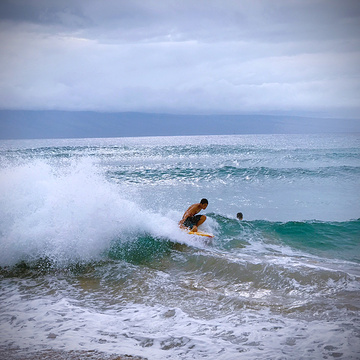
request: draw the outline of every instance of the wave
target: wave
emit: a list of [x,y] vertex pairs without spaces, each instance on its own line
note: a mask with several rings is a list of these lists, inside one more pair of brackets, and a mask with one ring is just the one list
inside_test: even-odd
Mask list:
[[[144,199],[138,196],[136,188],[124,183],[110,181],[104,174],[104,169],[98,166],[90,158],[80,158],[54,164],[43,159],[38,159],[2,168],[0,175],[0,243],[1,247],[0,260],[0,267],[12,266],[21,262],[31,263],[43,259],[57,267],[85,263],[107,259],[124,259],[128,261],[139,261],[163,254],[171,249],[167,243],[184,244],[192,246],[205,246],[205,244],[195,241],[178,228],[177,223],[182,214],[171,209],[169,203],[163,213],[146,209],[142,204]],[[231,251],[235,248],[247,248],[259,243],[293,249],[320,256],[360,262],[359,243],[360,224],[359,220],[344,222],[327,222],[311,221],[299,222],[239,221],[210,212],[206,225],[208,230],[217,234],[211,248]]]
[[143,231],[148,230],[143,227],[140,214],[145,215],[134,202],[124,196],[124,190],[115,185],[105,181],[102,175],[96,172],[96,167],[87,160],[78,161],[63,167],[54,167],[43,161],[37,160],[30,163],[3,169],[0,178],[1,189],[0,198],[0,235],[1,241],[0,266],[12,265],[22,260],[30,261],[42,258],[47,258],[58,265],[74,262],[90,261],[101,257],[103,252],[108,248],[114,238],[137,232],[139,228]]
[[209,181],[232,182],[241,180],[249,182],[253,181],[258,182],[268,179],[287,179],[292,181],[306,178],[313,179],[317,178],[321,179],[342,177],[344,179],[351,177],[356,178],[360,176],[360,167],[348,166],[326,167],[313,169],[299,168],[282,168],[256,167],[240,168],[232,166],[221,166],[216,168],[194,167],[187,167],[167,166],[162,164],[157,167],[152,166],[123,166],[121,170],[108,170],[108,176],[113,179],[124,181],[131,183],[168,182],[176,181],[192,183],[202,181]]
[[[108,164],[108,177],[125,181],[138,183],[154,181],[165,181],[174,180],[196,182],[203,180],[234,181],[242,180],[251,181],[260,181],[264,179],[288,179],[317,178],[321,179],[338,177],[345,178],[351,177],[356,179],[360,174],[360,168],[357,163],[358,155],[358,148],[312,149],[311,153],[308,149],[295,148],[291,149],[271,148],[252,145],[203,145],[143,145],[139,146],[115,145],[92,145],[84,139],[77,144],[69,145],[36,146],[32,148],[26,147],[18,149],[3,149],[0,153],[5,162],[17,161],[26,162],[30,160],[43,159],[58,161],[69,159],[92,158],[94,162],[101,161]],[[258,159],[262,159],[260,167]]]
[[[76,159],[56,165],[40,159],[3,168],[0,174],[0,247],[0,267],[12,266],[21,262],[36,263],[40,260],[57,268],[75,264],[87,263],[113,257],[135,258],[136,248],[140,250],[139,243],[146,241],[158,241],[155,239],[171,239],[176,242],[186,242],[186,234],[178,228],[177,223],[180,214],[174,212],[167,216],[144,209],[141,205],[141,199],[137,199],[136,189],[107,181],[101,169],[96,166],[90,158]],[[123,250],[115,249],[114,244],[123,244]]]
[[225,217],[214,214],[210,214],[220,226],[219,229],[219,235],[223,240],[222,246],[229,248],[237,241],[245,244],[255,239],[265,244],[271,244],[285,246],[308,253],[324,257],[337,258],[350,261],[360,262],[360,219],[341,222],[330,222],[313,220],[309,221],[274,222],[261,220],[247,221],[238,222],[238,220]]

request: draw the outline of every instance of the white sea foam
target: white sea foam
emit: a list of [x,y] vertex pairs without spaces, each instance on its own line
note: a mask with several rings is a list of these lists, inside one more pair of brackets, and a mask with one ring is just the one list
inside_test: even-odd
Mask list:
[[[3,325],[3,337],[2,342],[6,345],[17,346],[21,349],[42,350],[43,346],[55,349],[64,349],[72,351],[97,348],[107,354],[130,354],[157,359],[179,358],[188,359],[196,358],[227,359],[239,359],[239,353],[246,353],[246,358],[251,359],[265,358],[270,359],[277,359],[279,353],[284,354],[284,358],[298,356],[305,359],[325,358],[334,351],[350,359],[357,352],[356,339],[350,328],[342,328],[340,319],[327,322],[315,320],[310,322],[300,319],[279,316],[266,309],[244,309],[240,312],[215,318],[194,317],[177,307],[155,306],[148,306],[141,304],[130,304],[124,309],[100,311],[83,307],[73,300],[68,298],[57,299],[31,299],[16,308],[9,311],[7,315],[11,320]],[[339,342],[339,333],[352,343]]]
[[179,241],[185,240],[175,221],[160,214],[155,214],[143,208],[130,198],[134,195],[128,187],[122,187],[109,182],[93,162],[87,159],[73,160],[62,166],[55,166],[44,160],[36,160],[20,165],[4,168],[0,175],[0,218],[1,240],[0,266],[13,265],[22,260],[35,260],[41,258],[47,258],[60,265],[72,262],[97,260],[108,247],[114,239],[128,239],[142,233],[149,233],[153,236],[169,238]]

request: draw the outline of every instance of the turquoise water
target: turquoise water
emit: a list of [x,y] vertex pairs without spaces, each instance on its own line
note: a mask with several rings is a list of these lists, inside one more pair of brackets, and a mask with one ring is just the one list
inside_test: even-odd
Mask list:
[[[360,136],[356,134],[332,135],[265,135],[7,141],[0,142],[0,282],[0,350],[7,359],[70,358],[112,359],[121,355],[154,359],[288,359],[359,358],[360,232]],[[205,196],[208,200],[207,220],[201,227],[216,236],[210,241],[185,234],[176,225],[187,207]],[[235,214],[243,211],[244,221],[238,221]]]

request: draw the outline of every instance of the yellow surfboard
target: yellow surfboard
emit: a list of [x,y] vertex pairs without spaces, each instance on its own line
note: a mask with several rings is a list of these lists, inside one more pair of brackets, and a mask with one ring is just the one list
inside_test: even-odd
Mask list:
[[200,230],[199,230],[196,232],[190,230],[186,230],[186,231],[188,234],[202,236],[212,238],[214,237],[214,235],[209,233],[204,232]]

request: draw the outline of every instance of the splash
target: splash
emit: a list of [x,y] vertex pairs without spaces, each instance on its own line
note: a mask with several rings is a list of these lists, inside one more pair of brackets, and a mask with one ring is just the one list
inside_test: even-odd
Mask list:
[[77,160],[73,159],[69,162],[55,165],[43,160],[33,160],[28,163],[3,168],[0,175],[0,240],[2,251],[0,255],[0,266],[11,266],[21,261],[29,262],[45,258],[60,267],[70,263],[95,261],[100,259],[114,240],[128,240],[146,234],[150,234],[156,237],[179,236],[175,220],[164,219],[161,215],[148,212],[130,199],[134,195],[133,189],[109,182],[94,162],[88,159]]

